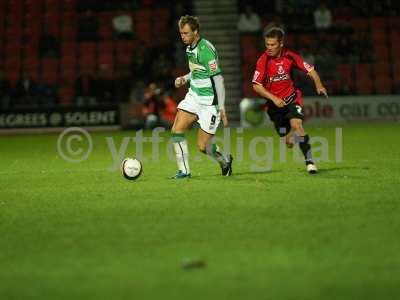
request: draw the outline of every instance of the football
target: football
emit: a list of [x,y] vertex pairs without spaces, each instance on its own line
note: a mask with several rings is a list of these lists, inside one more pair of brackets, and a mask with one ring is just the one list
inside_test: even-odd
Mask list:
[[142,173],[142,166],[141,162],[137,159],[133,158],[125,158],[122,162],[121,166],[121,170],[124,177],[129,180],[134,180],[138,178],[139,178]]

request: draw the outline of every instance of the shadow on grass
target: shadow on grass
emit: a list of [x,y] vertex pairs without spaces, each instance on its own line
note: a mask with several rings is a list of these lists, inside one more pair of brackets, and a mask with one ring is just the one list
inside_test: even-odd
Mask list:
[[[216,174],[205,176],[196,176],[191,179],[203,181],[209,180],[210,177],[215,178],[219,177],[223,180],[230,180],[233,182],[247,182],[252,183],[250,182],[269,183],[284,183],[284,180],[275,179],[278,178],[274,175],[282,172],[282,170],[271,170],[263,172],[250,171],[240,172],[234,172],[232,176],[228,177],[221,176],[220,174]],[[272,178],[268,175],[273,175]]]
[[279,173],[283,171],[281,170],[269,170],[267,171],[260,172],[258,171],[252,171],[242,172],[234,173],[235,176],[254,175],[258,175],[256,176],[262,175],[275,173]]
[[368,176],[363,176],[355,175],[351,172],[356,171],[362,171],[369,170],[369,167],[356,167],[344,166],[342,167],[322,168],[318,170],[318,174],[316,174],[312,176],[317,178],[332,179],[366,179],[367,177]]
[[[283,172],[280,170],[271,170],[267,171],[261,172],[254,171],[240,172],[236,172],[234,171],[231,177],[238,177],[250,175],[256,175],[257,177],[260,176],[264,175],[265,176],[267,174],[278,173]],[[219,174],[214,174],[212,175],[205,176],[208,177],[225,177]],[[227,178],[229,178],[228,176]]]
[[369,167],[342,166],[335,166],[330,168],[326,167],[319,169],[318,173],[314,175],[307,174],[305,168],[289,170],[285,170],[275,169],[262,172],[252,171],[244,171],[234,172],[232,176],[228,177],[221,176],[219,173],[213,174],[195,174],[189,181],[208,181],[212,178],[220,178],[223,180],[230,180],[233,182],[238,182],[283,183],[288,182],[284,180],[280,180],[280,175],[284,175],[287,172],[290,177],[298,173],[300,177],[309,178],[329,179],[358,180],[363,180],[367,179],[367,175],[362,175],[354,174],[360,171],[365,171],[369,170]]

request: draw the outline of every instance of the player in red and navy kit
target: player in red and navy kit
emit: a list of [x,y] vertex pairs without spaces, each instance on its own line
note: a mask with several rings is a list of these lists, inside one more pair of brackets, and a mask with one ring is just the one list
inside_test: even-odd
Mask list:
[[267,112],[277,131],[281,137],[286,137],[286,143],[289,148],[293,147],[293,142],[299,142],[300,148],[304,154],[307,171],[312,174],[317,172],[317,168],[312,158],[309,137],[305,132],[303,125],[304,116],[302,107],[303,103],[301,92],[295,87],[292,76],[294,67],[301,70],[313,79],[318,94],[324,94],[327,98],[327,91],[322,83],[320,78],[313,66],[304,61],[300,55],[283,47],[285,33],[283,29],[279,27],[274,26],[267,29],[264,34],[266,50],[258,59],[252,82],[254,91],[267,100]]

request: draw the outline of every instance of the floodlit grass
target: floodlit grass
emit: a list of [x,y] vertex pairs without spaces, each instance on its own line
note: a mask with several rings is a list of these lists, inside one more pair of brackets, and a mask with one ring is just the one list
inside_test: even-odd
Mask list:
[[[320,173],[313,176],[306,173],[304,164],[293,160],[289,149],[285,163],[279,156],[279,140],[270,129],[232,130],[230,142],[234,156],[234,177],[223,178],[217,165],[195,150],[195,131],[188,134],[191,152],[192,179],[178,181],[168,180],[177,171],[175,162],[168,159],[165,142],[160,144],[158,159],[151,160],[152,147],[150,143],[144,144],[144,173],[137,181],[131,182],[124,179],[118,170],[112,172],[113,160],[106,138],[112,136],[117,153],[124,137],[133,137],[136,132],[93,133],[93,150],[88,160],[75,164],[64,161],[57,152],[57,135],[0,137],[0,299],[284,299],[395,299],[400,294],[400,214],[399,205],[400,183],[399,123],[342,125],[343,162],[336,162],[335,126],[309,127],[310,135],[326,138],[329,147],[318,152],[328,156],[329,161],[319,162]],[[257,162],[266,152],[264,139],[254,145],[255,137],[273,137],[272,169],[267,168],[265,157]],[[207,266],[201,268],[183,269],[180,265],[184,259],[202,260]],[[129,140],[125,156],[133,156],[136,150],[134,142]],[[76,140],[71,145],[74,151],[82,144]],[[243,138],[243,153],[241,147],[239,140]],[[250,151],[251,140],[255,149]]]

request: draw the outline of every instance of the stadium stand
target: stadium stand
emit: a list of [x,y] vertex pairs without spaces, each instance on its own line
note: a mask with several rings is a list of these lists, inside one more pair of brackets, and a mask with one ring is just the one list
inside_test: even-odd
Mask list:
[[[272,21],[284,24],[289,35],[285,44],[301,53],[305,44],[311,49],[316,58],[315,64],[321,75],[326,81],[329,92],[336,95],[356,94],[360,95],[371,94],[387,94],[398,93],[400,85],[397,75],[399,71],[400,35],[400,20],[398,8],[386,3],[377,4],[376,1],[366,1],[366,6],[361,8],[353,3],[353,7],[345,1],[334,2],[326,1],[333,16],[332,28],[322,32],[317,31],[312,25],[312,10],[318,5],[319,1],[298,1],[306,3],[305,9],[300,10],[295,7],[277,7],[276,5],[279,1],[273,3],[266,1],[244,1],[239,4],[243,6],[251,2],[258,12],[267,12],[261,16],[265,26]],[[261,37],[243,34],[241,38],[243,86],[243,96],[250,97],[254,95],[249,85],[254,67],[254,59],[265,49]],[[313,95],[314,91],[303,87],[305,94]],[[310,83],[300,80],[299,85]]]
[[[4,73],[12,88],[12,98],[16,97],[15,88],[22,74],[26,74],[38,84],[51,86],[56,92],[54,102],[66,106],[76,105],[76,94],[75,87],[78,77],[83,73],[98,73],[116,82],[121,73],[126,74],[127,68],[130,77],[135,78],[132,63],[139,45],[145,46],[155,56],[145,62],[149,65],[148,70],[152,70],[151,63],[157,61],[157,55],[168,49],[171,37],[179,39],[172,24],[173,7],[167,7],[163,1],[111,1],[45,0],[1,0],[0,5],[0,68]],[[133,20],[134,33],[131,38],[122,39],[114,34],[112,22],[113,18],[121,13],[128,14]],[[114,97],[111,101],[126,101],[129,95],[118,93],[118,100]],[[173,65],[167,72],[172,74],[176,68],[183,67]],[[18,101],[11,101],[14,105],[18,106]],[[148,74],[151,79],[153,74]]]
[[[151,79],[159,77],[161,81],[185,71],[185,66],[171,62],[164,76],[157,76],[154,65],[165,52],[174,51],[172,40],[179,40],[174,25],[177,16],[173,6],[168,6],[162,1],[110,1],[46,0],[2,0],[0,4],[0,68],[14,91],[23,74],[28,75],[36,84],[49,86],[55,91],[56,99],[52,102],[67,106],[77,105],[76,82],[82,73],[100,74],[117,83],[121,76],[128,81],[150,83]],[[322,32],[313,27],[312,13],[319,2],[309,1],[288,7],[278,7],[279,1],[238,1],[241,8],[251,3],[260,15],[264,27],[272,21],[284,23],[288,33],[286,44],[300,52],[309,49],[315,57],[315,65],[327,83],[331,93],[340,95],[373,93],[378,94],[398,93],[400,89],[400,80],[398,76],[400,63],[398,56],[400,52],[400,21],[398,8],[393,7],[377,6],[371,1],[365,1],[368,5],[364,8],[352,6],[345,1],[333,2],[327,1],[328,7],[332,12],[333,17],[332,28]],[[242,34],[240,39],[242,74],[242,96],[255,96],[249,84],[257,57],[263,51],[264,45],[259,35],[249,34]],[[116,35],[113,28],[113,18],[122,14],[130,16],[133,22],[133,33],[131,37],[121,38]],[[115,95],[114,101],[127,101],[129,91]],[[300,80],[299,84],[308,85],[307,81]],[[306,95],[313,90],[304,88]],[[49,47],[55,51],[43,51]],[[159,85],[168,85],[165,81]],[[190,12],[190,6],[185,12]],[[84,31],[89,28],[89,33]],[[16,93],[12,92],[14,98]]]

